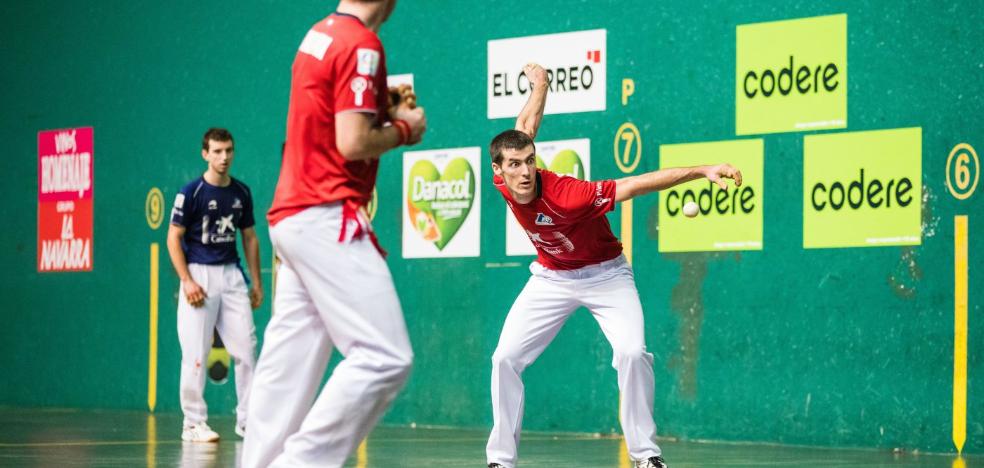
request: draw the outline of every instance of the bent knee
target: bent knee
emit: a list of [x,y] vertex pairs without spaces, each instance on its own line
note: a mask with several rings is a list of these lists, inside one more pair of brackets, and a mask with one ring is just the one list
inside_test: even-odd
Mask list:
[[408,373],[412,370],[414,362],[414,357],[412,353],[407,354],[396,361],[395,367],[402,373]]
[[411,372],[413,367],[414,357],[412,351],[407,350],[407,351],[395,354],[390,357],[386,366],[388,371],[398,378],[405,380]]
[[520,348],[500,347],[493,353],[492,360],[493,369],[497,369],[505,367],[514,369],[521,372],[527,365],[525,357]]

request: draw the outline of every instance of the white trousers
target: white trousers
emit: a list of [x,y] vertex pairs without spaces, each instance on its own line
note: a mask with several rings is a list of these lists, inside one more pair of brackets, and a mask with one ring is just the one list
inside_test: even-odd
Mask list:
[[[264,342],[255,375],[250,404],[250,425],[247,429],[242,460],[242,467],[340,467],[371,430],[405,383],[411,368],[412,352],[401,308],[389,270],[384,260],[367,236],[339,243],[342,209],[338,203],[313,207],[284,219],[270,229],[271,239],[282,262],[277,277],[274,315],[266,329]],[[321,391],[317,395],[333,346],[344,356]]]
[[207,369],[205,364],[213,342],[213,329],[217,330],[234,363],[234,376],[237,398],[237,424],[245,424],[252,377],[256,361],[255,352],[257,342],[253,317],[243,273],[236,264],[208,265],[191,263],[188,267],[192,279],[201,286],[207,295],[204,306],[197,308],[188,303],[183,288],[180,292],[177,319],[178,336],[182,352],[180,383],[180,400],[186,426],[207,421],[207,406],[203,396]]
[[612,260],[571,271],[548,270],[535,261],[530,268],[533,274],[508,313],[493,358],[491,393],[494,425],[487,446],[487,461],[512,468],[516,465],[524,407],[524,385],[521,378],[522,372],[535,361],[553,339],[574,310],[582,306],[590,310],[614,350],[613,367],[617,370],[619,387],[621,394],[620,419],[630,458],[638,460],[662,454],[655,441],[656,428],[653,416],[654,382],[653,357],[646,351],[642,310],[632,269],[622,256]]

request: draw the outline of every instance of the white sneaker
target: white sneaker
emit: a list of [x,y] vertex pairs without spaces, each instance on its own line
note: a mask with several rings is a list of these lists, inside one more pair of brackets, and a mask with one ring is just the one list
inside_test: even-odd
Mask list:
[[237,423],[235,427],[235,433],[242,438],[246,437],[245,436],[246,427],[245,424],[241,424]]
[[219,440],[220,436],[205,423],[200,423],[198,424],[184,427],[182,434],[182,440],[190,442],[215,442]]

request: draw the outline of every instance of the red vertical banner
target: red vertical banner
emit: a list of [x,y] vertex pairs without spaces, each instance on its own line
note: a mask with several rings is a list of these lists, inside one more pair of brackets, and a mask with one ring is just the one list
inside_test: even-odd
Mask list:
[[79,128],[39,131],[38,136],[38,258],[37,268],[39,272],[66,271],[92,271],[94,151],[92,127]]

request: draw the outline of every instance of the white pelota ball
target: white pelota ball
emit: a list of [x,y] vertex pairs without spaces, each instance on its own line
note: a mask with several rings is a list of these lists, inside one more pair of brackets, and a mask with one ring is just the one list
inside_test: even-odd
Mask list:
[[683,207],[683,211],[684,215],[691,218],[695,217],[698,213],[699,209],[696,203],[691,201],[686,203]]

